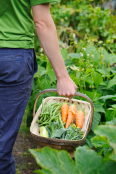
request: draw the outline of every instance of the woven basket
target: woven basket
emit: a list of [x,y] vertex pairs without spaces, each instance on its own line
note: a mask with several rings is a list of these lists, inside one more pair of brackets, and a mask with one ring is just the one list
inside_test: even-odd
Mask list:
[[37,122],[38,119],[41,112],[42,107],[42,103],[35,114],[35,110],[37,101],[40,96],[41,95],[48,92],[57,92],[57,90],[55,89],[48,89],[41,91],[36,98],[33,109],[33,119],[30,127],[30,131],[32,138],[38,141],[39,148],[46,146],[48,146],[52,148],[59,149],[61,150],[62,149],[69,151],[74,151],[75,147],[80,146],[78,145],[83,145],[85,141],[86,137],[90,130],[92,122],[93,116],[93,104],[90,98],[84,94],[77,92],[74,94],[77,96],[83,97],[83,98],[87,99],[88,102],[80,100],[64,98],[65,97],[48,97],[44,99],[44,103],[47,99],[47,101],[54,102],[66,102],[70,104],[74,104],[77,106],[77,110],[81,108],[83,109],[84,107],[85,111],[85,119],[84,121],[82,130],[84,131],[84,135],[82,139],[80,140],[67,140],[59,139],[49,138],[43,137],[39,135],[39,126]]

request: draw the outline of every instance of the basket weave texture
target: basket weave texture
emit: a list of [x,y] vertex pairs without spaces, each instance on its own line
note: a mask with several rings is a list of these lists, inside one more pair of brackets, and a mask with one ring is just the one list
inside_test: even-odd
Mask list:
[[45,146],[49,146],[53,148],[60,149],[71,150],[80,145],[83,145],[85,141],[87,135],[91,127],[93,116],[93,106],[90,101],[90,103],[85,101],[73,99],[70,99],[62,97],[46,97],[43,102],[52,102],[50,103],[57,102],[65,102],[71,104],[75,104],[77,108],[77,110],[80,109],[84,109],[85,113],[85,117],[82,129],[84,131],[84,135],[82,139],[80,140],[67,140],[59,139],[49,138],[43,137],[39,135],[39,126],[37,122],[38,119],[41,112],[42,106],[42,104],[41,104],[33,118],[30,128],[30,132],[33,139],[37,140],[39,145],[43,147]]

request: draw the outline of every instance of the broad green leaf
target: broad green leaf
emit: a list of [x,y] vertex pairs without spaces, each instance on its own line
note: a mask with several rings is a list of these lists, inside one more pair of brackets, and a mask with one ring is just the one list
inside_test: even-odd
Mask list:
[[90,68],[87,68],[86,70],[86,74],[88,74],[94,70]]
[[114,65],[112,64],[116,63],[116,55],[112,54],[109,54],[108,57],[108,63],[109,61],[110,65]]
[[68,54],[69,57],[78,59],[82,56],[78,53],[72,53]]
[[34,171],[34,173],[45,174],[55,174],[49,170],[45,169],[40,169],[42,170],[38,170]]
[[108,99],[115,99],[116,97],[116,95],[107,95],[105,96],[99,97],[100,100],[104,100],[104,101]]
[[105,116],[106,117],[106,121],[110,121],[114,118],[116,118],[116,110],[112,108],[108,108],[110,109],[107,109]]
[[115,85],[116,85],[116,74],[113,79],[109,81],[107,88],[109,89],[110,88]]
[[89,76],[84,78],[85,82],[86,82],[92,86],[93,86],[94,83],[91,77]]
[[38,69],[37,74],[40,76],[44,75],[45,73],[46,75],[46,69],[42,66],[38,65]]
[[98,174],[100,169],[102,165],[102,158],[101,156],[97,156],[99,155],[94,151],[89,149],[85,146],[81,147],[79,147],[77,148],[74,156],[75,156],[75,160],[77,169],[79,170],[79,174]]
[[107,96],[103,96],[98,99],[102,100],[101,99],[105,101],[108,99],[112,99],[116,98],[116,95],[105,95]]
[[93,54],[96,50],[97,49],[93,46],[89,46],[88,48],[87,46],[86,52],[87,54],[91,54],[92,53]]
[[96,112],[100,112],[105,113],[105,111],[102,105],[100,104],[102,103],[94,103],[94,111]]
[[100,123],[101,117],[101,116],[98,112],[94,112],[93,120],[92,123],[91,130],[94,130],[96,126]]
[[67,58],[68,52],[66,49],[62,49],[60,50],[62,55],[62,56],[64,60]]
[[98,87],[103,80],[102,76],[98,73],[94,71],[92,73],[92,77],[96,87],[97,89]]
[[105,69],[97,69],[97,71],[103,75],[107,76],[110,75]]
[[96,66],[99,64],[100,57],[100,54],[98,52],[94,52],[90,57],[91,60],[95,67]]
[[104,55],[103,62],[108,62],[108,58],[109,54],[106,50],[105,48],[100,48],[100,51],[101,55]]
[[101,136],[105,136],[107,139],[109,144],[114,150],[114,152],[110,155],[110,159],[114,160],[115,162],[116,160],[116,126],[110,125],[101,125],[97,127],[94,131],[97,135]]
[[107,83],[103,81],[103,82],[100,83],[101,86],[107,87]]
[[72,170],[74,174],[78,174],[78,173],[76,169],[75,163],[71,158],[68,152],[61,150],[63,151],[59,151],[55,149],[52,149],[48,147],[45,147],[39,150],[35,150],[31,149],[29,150],[36,160],[37,164],[43,168],[47,170],[48,170],[54,174],[71,174],[72,172]]
[[115,125],[116,127],[116,118],[112,118],[114,119],[110,121],[108,121],[104,124],[109,125]]
[[116,104],[114,104],[113,103],[112,108],[116,109]]
[[55,82],[56,81],[56,77],[54,72],[53,69],[48,69],[46,73],[47,73],[51,81],[51,82]]
[[40,85],[41,90],[47,89],[51,87],[50,81],[47,79],[41,79],[40,82],[39,87]]
[[112,39],[116,39],[116,35],[114,33],[112,36]]
[[96,136],[92,138],[92,143],[96,148],[101,147],[109,147],[109,145],[107,141],[106,137],[102,136]]
[[85,145],[89,147],[90,148],[94,147],[93,146],[91,139],[96,135],[92,132],[94,131],[90,131],[85,140]]
[[116,74],[116,65],[112,66],[114,67],[110,67],[111,72],[114,74]]
[[116,162],[112,161],[108,161],[104,162],[101,169],[99,174],[115,174],[116,172]]
[[101,95],[98,93],[96,92],[98,91],[93,92],[85,91],[85,94],[90,97],[92,101],[97,101],[98,99]]

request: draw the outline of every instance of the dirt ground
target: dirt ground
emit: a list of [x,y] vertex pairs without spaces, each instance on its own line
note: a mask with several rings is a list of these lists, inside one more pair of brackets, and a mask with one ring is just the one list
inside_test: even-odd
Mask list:
[[15,160],[16,166],[16,174],[33,174],[33,171],[37,170],[38,168],[39,170],[39,166],[37,165],[35,160],[28,150],[29,149],[33,149],[37,148],[37,142],[30,137],[32,136],[27,136],[24,134],[19,133],[16,140],[13,150],[13,155]]

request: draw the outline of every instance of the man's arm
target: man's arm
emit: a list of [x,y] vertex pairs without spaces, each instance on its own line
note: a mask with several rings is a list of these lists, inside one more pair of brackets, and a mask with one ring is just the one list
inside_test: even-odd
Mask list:
[[67,71],[63,60],[60,52],[57,35],[56,28],[52,18],[50,12],[49,4],[40,4],[42,5],[37,5],[32,7],[33,17],[34,22],[36,27],[37,34],[42,47],[43,47],[44,51],[46,54],[52,66],[56,76],[57,80],[57,91],[59,95],[64,96],[71,98],[74,96],[77,88],[75,84],[69,76]]

